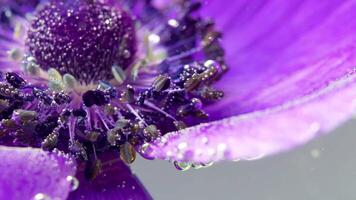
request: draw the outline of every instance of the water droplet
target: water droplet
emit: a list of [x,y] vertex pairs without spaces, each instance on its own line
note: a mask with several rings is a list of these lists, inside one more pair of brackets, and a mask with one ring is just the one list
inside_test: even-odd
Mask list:
[[190,166],[194,169],[199,169],[203,168],[203,165],[199,164],[193,164]]
[[192,165],[190,163],[186,162],[182,162],[174,161],[173,163],[176,168],[181,171],[186,171],[191,168]]
[[148,38],[150,42],[151,42],[155,44],[159,43],[160,41],[160,37],[158,35],[154,34],[150,34]]
[[208,139],[207,137],[203,137],[202,139],[202,143],[205,144],[207,144],[209,140]]
[[77,190],[79,186],[79,182],[77,178],[72,176],[67,176],[66,180],[70,183],[70,187],[71,191],[73,191]]
[[252,156],[244,158],[244,160],[251,161],[259,160],[260,159],[264,157],[266,155],[263,153],[261,153],[255,156]]
[[130,58],[131,56],[131,52],[127,49],[125,49],[123,53],[123,57],[126,59]]
[[201,165],[205,168],[211,167],[214,163],[215,162],[213,162],[209,162],[211,163],[205,163]]
[[187,148],[188,144],[185,142],[183,142],[178,145],[178,149],[182,150],[183,149]]
[[47,195],[43,193],[38,193],[34,196],[33,200],[51,200],[51,198]]
[[319,149],[313,149],[313,151],[312,149],[310,153],[313,158],[315,158],[315,159],[320,157],[321,153]]
[[179,22],[178,21],[174,19],[170,19],[168,22],[168,24],[172,27],[177,28],[179,26]]

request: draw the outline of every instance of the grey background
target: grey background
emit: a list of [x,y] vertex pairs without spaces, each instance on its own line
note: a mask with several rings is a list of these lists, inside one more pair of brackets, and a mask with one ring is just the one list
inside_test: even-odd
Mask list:
[[338,129],[328,135],[317,139],[304,146],[289,152],[255,161],[232,162],[218,163],[207,169],[191,170],[184,172],[177,171],[172,164],[165,161],[148,161],[141,158],[133,164],[133,170],[145,185],[154,198],[158,200],[183,200],[187,199],[202,200],[224,199],[253,200],[356,200],[356,119],[343,125]]

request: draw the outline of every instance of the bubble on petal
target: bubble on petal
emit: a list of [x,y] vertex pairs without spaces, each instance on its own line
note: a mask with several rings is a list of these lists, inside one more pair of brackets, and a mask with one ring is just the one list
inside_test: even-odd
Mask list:
[[77,178],[73,176],[67,176],[66,180],[70,183],[70,187],[71,191],[73,191],[77,190],[79,186],[79,182]]
[[38,193],[34,196],[33,200],[52,200],[49,196],[43,193]]

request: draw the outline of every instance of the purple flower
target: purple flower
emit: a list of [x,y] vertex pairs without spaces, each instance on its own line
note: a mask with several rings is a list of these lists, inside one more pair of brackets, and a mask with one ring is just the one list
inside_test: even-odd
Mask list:
[[216,0],[210,0],[202,3],[186,0],[167,1],[163,0],[142,1],[136,0],[94,0],[20,1],[0,0],[0,67],[2,74],[0,81],[0,170],[0,199],[152,199],[128,166],[135,160],[137,152],[148,159],[163,159],[171,161],[180,170],[210,166],[214,162],[225,160],[256,159],[291,149],[331,130],[351,117],[355,111],[354,70],[354,33],[356,26],[353,19],[356,8],[355,2],[343,1],[318,2],[294,0],[286,2],[281,0],[267,1],[258,0],[225,2]]

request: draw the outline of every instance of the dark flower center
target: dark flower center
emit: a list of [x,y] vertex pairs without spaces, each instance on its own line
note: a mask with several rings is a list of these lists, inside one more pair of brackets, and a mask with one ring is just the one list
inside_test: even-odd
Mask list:
[[125,12],[112,9],[105,5],[95,0],[78,0],[66,1],[60,0],[49,3],[44,6],[37,12],[33,21],[32,26],[28,33],[27,45],[32,56],[34,56],[40,66],[44,69],[55,68],[62,74],[68,73],[72,75],[80,81],[84,83],[96,82],[100,80],[108,80],[113,78],[111,69],[114,64],[119,66],[124,69],[128,67],[133,61],[136,49],[136,41],[133,21],[129,15]]

